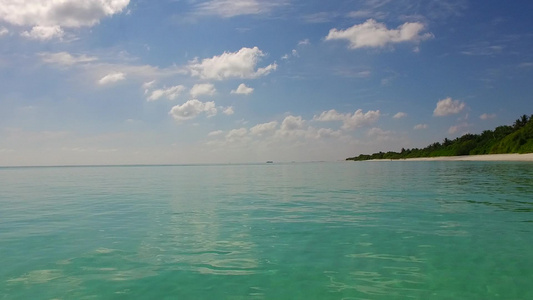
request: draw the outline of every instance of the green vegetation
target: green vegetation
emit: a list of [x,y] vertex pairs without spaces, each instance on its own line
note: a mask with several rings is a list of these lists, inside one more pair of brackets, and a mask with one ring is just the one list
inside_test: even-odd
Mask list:
[[514,153],[533,153],[533,116],[524,115],[516,120],[512,126],[499,126],[492,131],[487,129],[480,134],[466,134],[453,140],[445,138],[442,143],[436,142],[422,149],[402,149],[401,152],[380,152],[369,155],[365,154],[345,159],[357,161],[377,159],[399,159],[425,157],[454,156],[491,154]]

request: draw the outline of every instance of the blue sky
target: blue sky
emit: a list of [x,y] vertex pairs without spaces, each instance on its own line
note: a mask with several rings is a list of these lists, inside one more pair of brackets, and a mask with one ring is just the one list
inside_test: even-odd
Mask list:
[[357,154],[425,146],[434,142],[511,123],[521,115],[533,113],[533,1],[401,0],[318,1],[288,0],[210,0],[204,1],[144,0],[0,0],[0,165],[132,164],[201,163],[237,163],[242,162],[340,160]]

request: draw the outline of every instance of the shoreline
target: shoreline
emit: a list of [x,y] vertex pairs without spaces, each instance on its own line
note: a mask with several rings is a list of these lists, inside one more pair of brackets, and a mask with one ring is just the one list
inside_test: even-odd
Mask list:
[[516,161],[533,162],[533,153],[521,154],[513,153],[511,154],[492,154],[478,155],[456,156],[451,156],[429,157],[412,158],[398,159],[386,159],[368,160],[371,161]]

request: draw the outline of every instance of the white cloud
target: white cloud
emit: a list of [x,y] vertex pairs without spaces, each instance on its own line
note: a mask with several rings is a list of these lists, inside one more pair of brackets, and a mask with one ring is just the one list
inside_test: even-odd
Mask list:
[[206,113],[207,117],[211,117],[217,114],[217,109],[213,101],[204,103],[196,99],[188,101],[182,105],[177,105],[172,108],[169,113],[175,120],[179,122],[196,118],[196,117],[202,113]]
[[262,68],[256,68],[258,61],[265,55],[258,47],[250,48],[245,47],[236,52],[225,52],[219,56],[204,59],[200,62],[196,59],[191,62],[188,67],[192,75],[198,77],[205,79],[214,79],[219,80],[231,78],[255,78],[266,75],[275,70],[278,66],[274,63]]
[[484,114],[480,115],[480,119],[482,120],[486,120],[496,118],[496,114],[492,114],[482,113]]
[[155,84],[156,80],[151,80],[153,81],[144,82],[142,86],[143,89],[149,89]]
[[[469,127],[469,124],[467,123],[463,123],[453,126],[451,126],[448,131],[449,134],[454,134]],[[466,133],[465,131],[464,133]]]
[[370,10],[366,10],[362,10],[352,11],[348,13],[348,17],[360,19],[373,18],[381,19],[385,18],[387,14],[383,12]]
[[428,127],[428,125],[426,124],[418,124],[414,126],[414,129],[417,130],[427,129]]
[[185,89],[186,88],[182,85],[176,85],[178,86],[174,86],[164,89],[159,89],[152,91],[150,95],[147,99],[147,101],[155,101],[163,97],[168,98],[166,99],[172,100],[178,97]]
[[340,66],[333,69],[334,73],[340,76],[350,78],[367,78],[371,76],[372,72],[368,70],[361,70],[363,71],[347,66]]
[[125,74],[121,72],[114,72],[116,73],[111,73],[106,75],[99,80],[98,82],[100,85],[104,85],[113,83],[124,80],[125,78]]
[[[314,139],[318,138],[318,134],[316,129],[308,125],[308,122],[300,116],[287,115],[283,120],[278,130],[276,130],[273,136],[279,141],[284,139],[288,139],[293,142],[297,140]],[[274,124],[270,124],[268,125],[263,125],[262,136],[271,131],[267,131],[268,126],[274,126]],[[259,128],[256,129],[259,130]]]
[[266,123],[258,124],[250,128],[250,133],[253,135],[261,136],[262,135],[269,134],[273,133],[276,129],[278,124],[278,122],[274,121]]
[[295,49],[294,48],[291,52],[291,54],[286,54],[281,57],[282,60],[287,60],[291,57],[299,57],[298,51]]
[[339,13],[337,12],[318,12],[316,13],[308,14],[301,17],[302,20],[306,23],[316,24],[323,23],[327,23],[331,22],[336,19],[339,15]]
[[100,63],[85,64],[84,68],[90,76],[99,76],[102,74],[106,74],[114,72],[118,70],[128,75],[128,78],[134,78],[142,82],[147,82],[153,80],[159,81],[165,78],[173,77],[177,75],[184,75],[188,74],[188,70],[184,67],[180,67],[175,65],[163,68],[160,68],[156,66],[135,64],[134,60],[124,56],[124,54],[119,53],[119,55],[110,58],[120,61],[118,63],[110,62],[105,62],[100,59]]
[[60,38],[60,39],[64,36],[64,32],[61,28],[61,27],[56,25],[54,26],[34,26],[31,31],[25,31],[21,33],[21,36],[26,37],[32,39],[41,40],[46,41],[44,40],[49,40],[55,38]]
[[352,11],[348,13],[348,17],[355,18],[367,18],[372,17],[373,13],[372,11],[368,10],[360,10],[356,11]]
[[460,52],[461,54],[473,56],[492,56],[502,54],[505,48],[505,46],[499,45],[493,45],[485,43],[473,43],[471,44],[466,46],[466,49]]
[[298,46],[306,46],[311,44],[309,39],[305,39],[303,40],[302,40],[298,42]]
[[0,37],[8,34],[9,32],[9,30],[8,29],[4,27],[0,27]]
[[342,122],[344,122],[344,123],[342,127],[344,129],[352,129],[352,130],[359,127],[371,124],[378,120],[380,116],[380,112],[379,110],[373,111],[369,111],[365,113],[363,113],[361,109],[356,110],[353,115],[348,114],[348,118]]
[[190,91],[190,95],[194,98],[195,98],[200,95],[207,95],[211,96],[215,94],[216,90],[213,84],[208,83],[205,83],[201,84],[196,84],[192,87]]
[[43,62],[50,64],[57,64],[66,66],[70,66],[75,64],[92,62],[98,60],[98,58],[85,55],[81,55],[75,56],[72,55],[67,52],[60,52],[56,53],[40,53],[38,54],[41,58]]
[[232,94],[250,95],[254,90],[255,89],[247,86],[243,83],[241,83],[237,88],[236,90],[232,90],[231,93]]
[[379,23],[372,19],[369,19],[364,23],[353,26],[345,30],[331,29],[329,33],[326,37],[326,40],[346,40],[350,42],[349,49],[355,49],[365,47],[370,47],[374,48],[379,47],[383,47],[388,44],[404,42],[416,42],[434,37],[431,33],[422,33],[425,28],[424,24],[417,22],[411,23],[407,22],[395,29],[387,29],[386,25],[382,23]]
[[[300,116],[287,115],[281,122],[274,121],[256,125],[250,128],[245,127],[233,129],[223,136],[223,132],[213,132],[210,139],[206,144],[217,153],[224,152],[226,158],[233,153],[238,153],[241,155],[253,154],[251,161],[274,159],[275,160],[293,160],[297,159],[312,160],[306,155],[317,150],[317,154],[322,153],[327,149],[335,149],[339,150],[349,148],[354,146],[352,137],[343,134],[342,130],[336,130],[329,128],[317,128],[309,126],[308,122]],[[300,153],[292,158],[288,159],[286,153]],[[349,150],[346,154],[339,155],[331,158],[336,159],[348,156]]]
[[210,137],[214,137],[219,136],[223,134],[223,131],[221,130],[217,130],[215,131],[209,132],[208,135]]
[[151,87],[155,84],[156,80],[151,80],[153,81],[145,82],[143,83],[142,87],[144,90],[144,94],[148,94]]
[[349,113],[345,114],[339,113],[333,109],[331,110],[322,112],[319,116],[315,115],[313,119],[316,121],[320,121],[324,122],[331,121],[343,121],[342,129],[348,130],[352,130],[360,127],[374,123],[380,116],[380,110],[370,111],[363,113],[362,109],[358,109],[352,114]]
[[391,135],[394,133],[391,131],[387,131],[380,128],[374,127],[367,131],[367,136],[372,137],[378,140],[387,140],[391,138]]
[[92,26],[98,23],[101,18],[119,13],[129,4],[129,0],[26,0],[0,0],[0,20],[14,25],[23,26],[45,26],[50,27],[54,26],[71,27],[76,28],[84,26]]
[[[331,138],[338,137],[342,136],[342,132],[338,130],[334,130],[329,128],[318,128],[320,129],[316,130],[316,133],[314,137],[316,139]],[[314,130],[314,128],[309,128],[312,130]]]
[[232,140],[239,140],[247,136],[248,131],[247,129],[243,127],[244,128],[235,129],[231,130],[226,136],[226,139],[231,141]]
[[282,131],[290,131],[304,129],[306,124],[305,120],[303,120],[301,116],[295,116],[289,115],[282,121],[281,128]]
[[394,119],[398,119],[402,118],[407,117],[407,114],[403,112],[400,112],[396,113],[393,117]]
[[234,113],[233,107],[231,106],[229,107],[228,107],[223,110],[223,114],[228,115],[233,115]]
[[369,129],[367,133],[368,136],[380,136],[387,135],[391,134],[391,131],[386,131],[380,128],[374,127],[370,129]]
[[255,15],[268,13],[276,7],[284,5],[284,1],[272,1],[250,0],[212,0],[201,3],[197,7],[197,14],[202,15],[217,15],[225,18],[229,18],[241,15]]
[[451,97],[449,97],[439,101],[438,102],[433,114],[435,116],[445,116],[453,114],[456,114],[462,111],[465,107],[465,103],[458,100],[454,100],[453,101]]
[[339,113],[334,109],[330,109],[332,110],[322,112],[319,116],[317,116],[315,115],[313,119],[317,121],[327,122],[330,121],[341,121],[345,120],[347,116],[344,114]]

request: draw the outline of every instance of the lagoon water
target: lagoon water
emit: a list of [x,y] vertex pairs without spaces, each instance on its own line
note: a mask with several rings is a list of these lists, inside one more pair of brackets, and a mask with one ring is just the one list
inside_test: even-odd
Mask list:
[[512,162],[340,162],[242,165],[68,167],[0,168],[0,299],[533,299],[533,163]]

